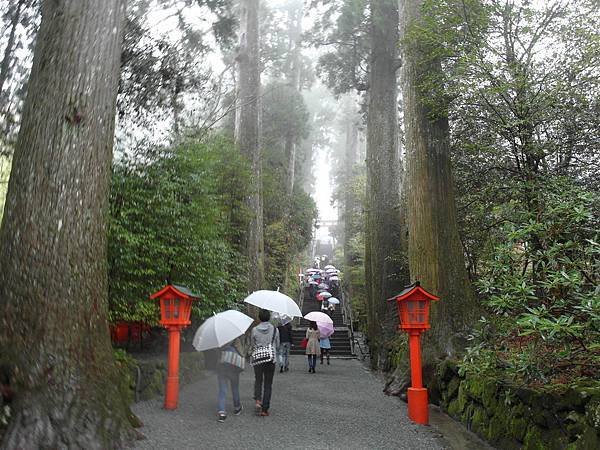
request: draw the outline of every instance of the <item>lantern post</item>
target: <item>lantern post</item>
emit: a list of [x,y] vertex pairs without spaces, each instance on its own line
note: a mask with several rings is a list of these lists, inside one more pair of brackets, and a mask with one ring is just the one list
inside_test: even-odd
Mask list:
[[429,318],[430,302],[440,300],[436,296],[428,292],[420,286],[420,281],[413,283],[396,296],[387,301],[395,300],[397,305],[399,321],[398,329],[407,332],[409,336],[409,344],[411,375],[411,386],[408,390],[408,415],[413,422],[425,425],[429,423],[428,404],[428,396],[427,389],[423,387],[421,349],[420,338],[423,331],[430,328]]
[[159,291],[150,296],[151,299],[156,299],[160,300],[161,316],[160,324],[168,330],[169,340],[167,377],[166,382],[164,408],[170,410],[176,409],[178,404],[179,382],[180,331],[191,324],[190,318],[192,301],[198,299],[198,296],[183,286],[173,285],[169,284]]

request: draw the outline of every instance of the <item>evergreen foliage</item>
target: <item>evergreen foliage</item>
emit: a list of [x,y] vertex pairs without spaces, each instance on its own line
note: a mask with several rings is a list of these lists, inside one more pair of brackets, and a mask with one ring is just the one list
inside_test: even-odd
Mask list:
[[156,304],[148,299],[149,295],[164,285],[166,279],[189,287],[200,295],[202,301],[195,304],[194,313],[199,317],[205,317],[215,311],[225,309],[244,297],[247,270],[245,258],[239,248],[240,225],[248,220],[242,197],[250,175],[247,165],[229,140],[219,136],[215,136],[202,143],[190,142],[164,151],[161,158],[150,164],[140,167],[121,161],[115,165],[111,193],[111,219],[109,241],[109,272],[111,320],[139,320],[153,324],[158,317]]

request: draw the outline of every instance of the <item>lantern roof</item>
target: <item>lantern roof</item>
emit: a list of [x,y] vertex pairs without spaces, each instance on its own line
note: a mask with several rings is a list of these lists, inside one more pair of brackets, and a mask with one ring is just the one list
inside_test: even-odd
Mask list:
[[404,300],[413,295],[419,293],[423,295],[429,299],[436,301],[440,298],[430,293],[420,286],[420,281],[417,280],[410,285],[405,287],[405,289],[395,296],[387,300],[389,301],[394,300],[400,301]]
[[190,298],[193,299],[198,299],[199,295],[194,293],[188,288],[184,286],[172,284],[169,284],[157,292],[151,295],[149,299],[154,299],[159,298],[170,292],[174,294],[179,297],[186,299]]

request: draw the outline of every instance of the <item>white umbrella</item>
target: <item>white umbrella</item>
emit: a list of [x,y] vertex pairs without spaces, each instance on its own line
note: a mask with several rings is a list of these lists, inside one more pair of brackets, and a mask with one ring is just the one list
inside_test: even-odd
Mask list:
[[276,322],[277,326],[282,325],[286,325],[286,324],[291,322],[292,321],[292,317],[288,316],[288,315],[275,312],[274,311],[271,315],[271,323]]
[[198,329],[193,340],[193,346],[198,351],[202,351],[221,347],[226,344],[243,335],[253,322],[252,318],[236,310],[227,310],[208,318]]
[[305,319],[319,323],[328,323],[333,324],[333,320],[326,314],[321,312],[315,311],[313,311],[304,316]]
[[332,294],[326,291],[322,292],[321,292],[317,295],[319,295],[323,298],[333,297],[332,296]]
[[336,297],[332,297],[328,299],[328,302],[331,304],[338,304],[340,303],[339,299],[335,298]]
[[244,302],[251,304],[260,308],[279,313],[284,314],[290,317],[302,317],[302,314],[298,306],[293,299],[282,293],[277,291],[264,290],[260,290],[254,292],[244,299]]
[[328,265],[323,268],[326,270],[331,269],[335,269],[335,266],[331,265]]
[[329,268],[331,269],[326,269],[326,274],[331,274],[335,273],[336,274],[338,273],[337,269],[333,268]]

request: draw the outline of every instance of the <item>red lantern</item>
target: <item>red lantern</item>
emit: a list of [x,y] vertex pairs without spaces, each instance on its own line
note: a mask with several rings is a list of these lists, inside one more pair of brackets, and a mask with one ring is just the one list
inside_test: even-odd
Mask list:
[[192,301],[198,299],[198,296],[185,287],[176,285],[167,285],[162,289],[149,297],[152,299],[160,299],[161,315],[160,324],[167,328],[170,326],[179,326],[184,327],[191,324],[190,320]]
[[408,390],[408,410],[409,418],[418,424],[428,424],[428,398],[427,389],[423,387],[420,339],[421,332],[430,328],[429,318],[430,302],[439,300],[439,298],[423,289],[418,281],[404,289],[400,294],[387,301],[395,300],[397,305],[399,321],[398,329],[409,333],[409,344],[412,386]]
[[428,292],[420,286],[420,282],[417,280],[414,284],[409,286],[392,299],[397,303],[399,322],[398,328],[405,331],[412,330],[424,330],[430,328],[429,318],[430,302],[439,300],[438,297]]
[[176,285],[168,285],[151,296],[151,299],[159,299],[161,308],[161,318],[160,322],[169,332],[168,372],[167,376],[165,392],[165,400],[164,405],[165,409],[176,409],[178,401],[179,379],[180,330],[190,324],[190,318],[192,301],[198,299],[198,296],[185,287]]

